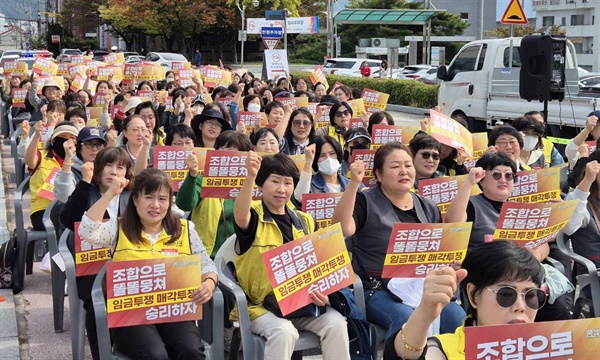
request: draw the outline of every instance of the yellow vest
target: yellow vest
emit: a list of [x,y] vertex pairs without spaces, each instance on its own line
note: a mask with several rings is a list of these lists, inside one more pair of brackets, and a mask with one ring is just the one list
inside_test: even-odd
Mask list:
[[161,233],[158,240],[155,244],[151,243],[142,231],[143,244],[133,244],[124,234],[121,226],[119,226],[118,238],[113,257],[113,261],[136,260],[158,258],[172,256],[191,255],[191,248],[188,227],[188,221],[181,219],[182,231],[181,235],[178,240],[172,243],[166,244],[172,237],[166,233],[164,227]]
[[549,168],[551,163],[552,152],[554,148],[554,144],[547,139],[543,137],[542,138],[543,149],[541,149],[543,152],[545,159],[545,164],[544,168]]
[[33,213],[44,210],[51,204],[51,201],[45,198],[39,197],[38,195],[47,178],[54,168],[61,168],[60,164],[55,157],[47,158],[47,156],[51,150],[40,150],[40,161],[38,166],[35,170],[30,179],[31,201],[31,213]]
[[223,203],[224,199],[210,198],[203,198],[192,212],[191,219],[206,250],[207,254],[211,255],[215,246],[219,222],[223,215],[222,214],[224,210]]
[[462,325],[456,329],[455,333],[442,334],[434,335],[434,338],[437,339],[440,344],[442,352],[443,352],[448,360],[465,360],[465,341],[464,332],[465,322],[469,317],[464,320]]
[[337,140],[342,148],[343,150],[345,142],[344,140],[343,133],[337,133],[336,130],[335,126],[331,125],[329,126],[328,127],[328,135],[332,137]]
[[[249,299],[248,308],[250,319],[253,320],[265,314],[268,311],[262,306],[265,296],[273,292],[273,290],[262,258],[262,254],[283,244],[283,236],[279,228],[266,208],[262,201],[253,201],[252,208],[258,215],[258,224],[255,239],[249,250],[243,254],[236,256],[236,265],[238,280],[242,289],[243,289]],[[292,236],[294,240],[305,236],[301,221],[303,222],[307,230],[308,234],[314,232],[314,220],[310,215],[299,211],[295,211],[286,206],[287,213],[291,216],[292,222]],[[232,319],[237,319],[237,307],[232,313]]]

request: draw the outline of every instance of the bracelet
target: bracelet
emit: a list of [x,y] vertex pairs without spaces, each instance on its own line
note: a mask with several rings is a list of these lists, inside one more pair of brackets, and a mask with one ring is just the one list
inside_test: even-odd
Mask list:
[[404,333],[404,325],[403,325],[400,332],[401,338],[403,342],[404,346],[405,349],[412,352],[422,352],[425,346],[418,348],[412,346],[407,343]]
[[214,284],[214,288],[218,287],[217,286],[217,284],[216,280],[211,277],[207,277],[205,281],[205,282],[209,280],[211,280]]

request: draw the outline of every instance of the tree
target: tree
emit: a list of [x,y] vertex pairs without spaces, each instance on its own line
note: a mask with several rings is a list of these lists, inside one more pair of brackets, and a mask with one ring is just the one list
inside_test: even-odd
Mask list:
[[[553,25],[549,28],[544,26],[536,30],[534,26],[514,26],[513,36],[520,37],[535,33],[545,33],[549,30],[549,34],[564,34],[564,28],[560,25]],[[510,25],[502,25],[492,30],[483,32],[486,38],[506,38],[510,36]]]

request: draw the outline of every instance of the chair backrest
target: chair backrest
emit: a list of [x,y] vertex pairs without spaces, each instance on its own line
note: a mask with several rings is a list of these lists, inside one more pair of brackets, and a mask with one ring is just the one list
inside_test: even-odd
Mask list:
[[231,278],[227,276],[227,272],[223,272],[226,268],[228,263],[231,262],[235,264],[235,260],[236,256],[234,248],[235,247],[236,235],[232,235],[224,242],[216,254],[214,262],[219,272],[219,277],[221,281],[224,275],[227,279],[232,280]]
[[15,193],[14,201],[15,209],[15,214],[16,228],[18,233],[25,230],[24,224],[23,203],[23,195],[29,190],[30,180],[31,176],[27,176],[21,183],[18,187]]
[[105,280],[106,272],[106,263],[99,272],[94,281],[92,289],[92,299],[95,315],[97,336],[99,353],[100,359],[116,359],[112,352],[112,348],[110,334],[108,328],[108,324],[106,302],[103,288],[103,284]]
[[585,257],[578,254],[573,251],[571,245],[571,239],[561,232],[556,240],[559,250],[570,258],[577,264],[581,265],[586,270],[590,288],[592,295],[592,299],[595,315],[600,317],[600,282],[598,274],[599,271],[596,267],[595,263]]

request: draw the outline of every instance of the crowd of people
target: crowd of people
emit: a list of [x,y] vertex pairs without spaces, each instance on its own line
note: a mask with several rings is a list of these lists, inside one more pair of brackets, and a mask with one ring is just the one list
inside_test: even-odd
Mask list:
[[[363,160],[352,161],[352,152],[370,148],[374,124],[394,125],[394,118],[384,110],[361,118],[362,126],[350,128],[355,109],[350,105],[357,92],[343,85],[333,90],[302,77],[263,81],[249,72],[233,74],[230,86],[209,88],[198,78],[184,88],[179,86],[177,73],[169,71],[161,81],[98,81],[95,89],[87,88],[94,76],[88,74],[84,88],[77,92],[51,78],[8,76],[2,87],[2,98],[13,119],[22,119],[19,151],[30,174],[32,228],[44,231],[42,217],[51,200],[39,193],[50,174],[55,170],[54,197],[58,201],[53,218],[57,229],[75,230],[75,223],[80,221],[79,236],[90,243],[110,247],[114,262],[164,256],[158,249],[176,246],[179,255],[200,254],[202,261],[201,286],[193,292],[190,300],[202,305],[210,300],[217,285],[225,293],[225,332],[230,334],[237,312],[233,295],[220,283],[213,260],[228,237],[235,235],[236,267],[235,276],[248,299],[252,332],[266,338],[265,359],[290,359],[301,330],[318,334],[324,359],[351,359],[346,318],[331,306],[330,297],[317,290],[310,293],[314,305],[327,309],[320,316],[289,319],[278,317],[264,306],[265,298],[273,292],[261,254],[317,230],[315,219],[300,210],[303,193],[342,193],[331,222],[340,224],[352,259],[352,267],[363,283],[365,303],[367,320],[386,329],[385,359],[460,358],[455,339],[465,332],[463,327],[570,319],[574,294],[568,291],[548,299],[547,256],[569,264],[569,260],[552,241],[533,249],[521,248],[508,241],[491,241],[502,206],[510,198],[518,171],[546,168],[564,163],[563,156],[544,136],[546,126],[540,113],[532,112],[490,131],[487,151],[469,170],[464,150],[441,143],[428,133],[429,120],[422,121],[421,129],[409,143],[389,142],[376,149],[373,162],[374,186],[363,184],[366,168]],[[465,261],[429,273],[426,278],[411,282],[411,288],[421,292],[414,304],[391,290],[390,280],[381,277],[393,225],[399,223],[473,222]],[[570,170],[570,191],[566,198],[578,200],[577,208],[563,232],[575,237],[574,250],[600,266],[600,192],[600,151],[590,152],[585,140],[598,139],[600,111],[589,115],[585,129],[567,144],[566,156]],[[154,147],[163,145],[247,152],[245,181],[235,200],[201,197],[204,175],[194,152],[186,159],[187,175],[177,190],[166,173],[153,167]],[[112,329],[114,347],[131,358],[204,358],[199,331],[192,321]],[[418,193],[419,180],[467,174],[444,219],[435,203]],[[94,276],[78,277],[78,292],[86,311],[86,328],[93,359],[99,359],[93,308],[90,293]],[[240,111],[264,112],[267,124],[250,132],[238,117]],[[97,126],[89,126],[86,111],[100,94],[105,100]],[[308,97],[309,103],[317,103],[316,112],[283,104],[278,98]],[[12,107],[11,91],[15,87],[29,90],[24,107]],[[329,125],[317,128],[317,122],[328,109]],[[300,170],[290,156],[303,155],[306,163]],[[454,296],[459,283],[465,296],[461,305]],[[262,200],[252,201],[254,185],[262,192]],[[137,94],[151,91],[153,100],[143,101]],[[407,279],[394,279],[394,286],[401,289]],[[221,97],[232,100],[226,106],[217,100]],[[42,118],[31,123],[24,114]],[[474,186],[482,189],[479,195],[471,196]],[[438,319],[433,338],[429,327]]]

